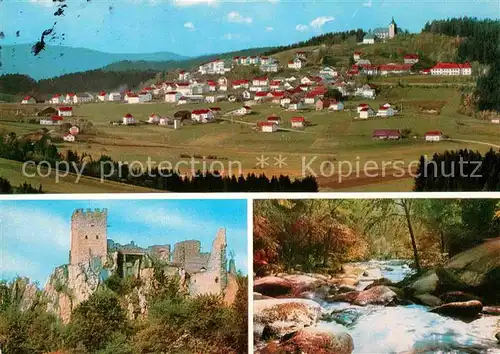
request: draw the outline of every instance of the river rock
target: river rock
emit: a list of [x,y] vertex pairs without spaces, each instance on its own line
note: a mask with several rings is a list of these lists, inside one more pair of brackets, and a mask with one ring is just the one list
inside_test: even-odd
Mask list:
[[292,290],[292,283],[285,279],[279,277],[273,276],[269,276],[261,278],[254,280],[254,291],[266,296],[272,296],[270,297],[281,296],[291,294]]
[[496,333],[495,337],[500,345],[500,332],[499,332],[497,333]]
[[482,313],[495,316],[500,316],[500,306],[483,306]]
[[266,296],[261,294],[257,292],[253,292],[253,300],[271,299],[273,299],[272,297]]
[[376,286],[382,285],[387,286],[392,286],[393,284],[393,282],[389,279],[385,278],[381,278],[375,280],[364,289],[364,290],[368,290]]
[[292,284],[293,292],[296,293],[301,293],[307,291],[312,291],[321,286],[326,284],[326,280],[320,278],[307,275],[303,275],[299,274],[300,275],[289,275],[282,277],[286,280]]
[[293,353],[316,354],[351,354],[354,348],[352,337],[346,333],[337,333],[326,332],[317,328],[314,327],[301,330],[294,334],[289,338],[279,343],[271,343],[262,349],[256,352],[260,354],[276,354]]
[[356,323],[357,319],[363,314],[356,308],[345,308],[347,309],[335,310],[330,313],[323,316],[321,320],[328,322],[334,322],[344,326],[349,327]]
[[470,300],[472,301],[447,303],[445,304],[430,310],[430,312],[437,313],[446,316],[460,318],[469,319],[477,317],[480,312],[481,312],[483,307],[481,302],[476,300]]
[[359,291],[352,291],[350,292],[333,295],[327,296],[325,299],[326,302],[342,302],[353,303],[353,302],[357,297],[360,293]]
[[357,288],[355,286],[347,285],[342,285],[338,288],[337,292],[338,294],[350,292],[355,291],[357,291]]
[[362,306],[371,305],[369,304],[378,305],[387,305],[392,304],[398,301],[398,295],[392,290],[389,287],[381,285],[382,286],[376,286],[368,290],[364,290],[358,294],[352,303],[356,305]]
[[416,303],[431,307],[434,307],[441,306],[443,302],[442,301],[441,299],[433,295],[429,294],[419,294],[421,295],[416,295],[415,294],[414,299]]
[[439,279],[435,272],[432,271],[427,273],[418,279],[412,284],[409,286],[410,290],[414,295],[427,294],[432,294],[436,292],[439,283]]
[[254,332],[257,338],[261,338],[265,328],[275,336],[280,337],[308,326],[315,324],[318,320],[321,314],[322,310],[320,305],[312,300],[292,298],[288,299],[257,300],[253,302],[254,310]]

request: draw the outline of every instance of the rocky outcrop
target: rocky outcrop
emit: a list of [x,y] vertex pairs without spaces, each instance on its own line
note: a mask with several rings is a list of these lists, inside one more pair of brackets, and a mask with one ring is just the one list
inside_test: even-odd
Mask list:
[[352,337],[346,333],[334,333],[323,331],[317,328],[307,328],[294,333],[291,337],[284,341],[277,343],[271,343],[262,349],[256,352],[260,354],[273,354],[294,353],[317,354],[351,354],[354,348]]
[[395,304],[399,301],[397,293],[390,288],[386,286],[380,285],[381,286],[376,286],[368,290],[363,291],[358,294],[352,303],[356,305],[363,306],[370,305],[384,305]]
[[472,319],[477,317],[482,310],[483,306],[481,302],[474,300],[463,302],[458,302],[448,303],[435,308],[430,310],[430,312],[437,313],[446,316],[465,319]]
[[255,300],[253,304],[254,310],[254,332],[256,339],[261,339],[264,333],[268,337],[281,337],[287,334],[315,324],[319,320],[321,313],[321,306],[312,300],[291,298],[293,299],[275,299]]

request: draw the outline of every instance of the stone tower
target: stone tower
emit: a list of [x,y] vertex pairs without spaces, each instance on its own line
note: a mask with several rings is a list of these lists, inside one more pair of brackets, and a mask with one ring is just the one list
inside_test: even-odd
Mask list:
[[71,220],[71,237],[70,260],[70,264],[77,264],[89,261],[93,257],[97,257],[102,258],[107,256],[107,209],[95,209],[93,212],[90,208],[85,211],[82,209],[78,209],[73,212]]
[[398,30],[397,25],[394,20],[394,17],[392,17],[392,20],[390,24],[389,25],[389,37],[390,39],[394,38],[397,34]]
[[210,256],[207,267],[207,271],[210,272],[219,273],[219,276],[221,289],[225,289],[227,282],[227,265],[226,250],[227,246],[226,237],[226,231],[224,227],[218,230],[216,237],[213,242],[212,246],[212,250]]

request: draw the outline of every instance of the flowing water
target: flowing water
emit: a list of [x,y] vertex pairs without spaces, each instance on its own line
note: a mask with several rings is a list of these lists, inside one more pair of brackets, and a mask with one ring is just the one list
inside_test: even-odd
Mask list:
[[[412,305],[391,307],[377,306],[360,307],[344,303],[322,303],[323,308],[328,312],[337,311],[335,323],[322,322],[319,326],[330,327],[332,331],[346,331],[352,336],[355,348],[353,353],[451,353],[455,354],[468,353],[500,353],[500,345],[496,342],[495,333],[500,332],[500,316],[483,316],[469,323],[428,312],[429,308],[421,305]],[[399,281],[412,272],[411,268],[404,262],[398,261],[373,261],[357,264],[363,267],[373,268],[374,273],[390,279],[395,282]],[[362,282],[357,286],[361,289],[369,284],[371,280]]]

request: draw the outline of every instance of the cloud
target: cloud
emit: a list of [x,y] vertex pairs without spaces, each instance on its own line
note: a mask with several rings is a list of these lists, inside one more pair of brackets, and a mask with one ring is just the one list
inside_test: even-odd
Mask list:
[[226,40],[231,40],[235,39],[240,38],[240,35],[238,34],[231,33],[228,33],[224,34],[222,38]]
[[331,16],[320,16],[322,17],[318,17],[310,22],[310,26],[314,29],[316,30],[320,30],[323,25],[334,20],[335,18]]
[[239,12],[233,11],[229,13],[228,12],[227,18],[228,22],[236,23],[251,24],[253,20],[251,17],[246,17],[242,15]]
[[265,30],[268,31],[272,31],[275,29],[272,27],[265,27]]
[[372,7],[373,2],[371,1],[373,0],[369,0],[365,3],[362,3],[362,6],[367,7]]
[[52,0],[29,0],[30,3],[38,5],[45,7],[55,7],[58,3]]
[[191,22],[187,22],[184,24],[184,28],[188,29],[190,31],[194,31],[195,29],[195,27],[193,23]]
[[304,32],[308,30],[310,28],[307,25],[299,24],[297,25],[295,26],[297,27],[295,27],[297,31]]

